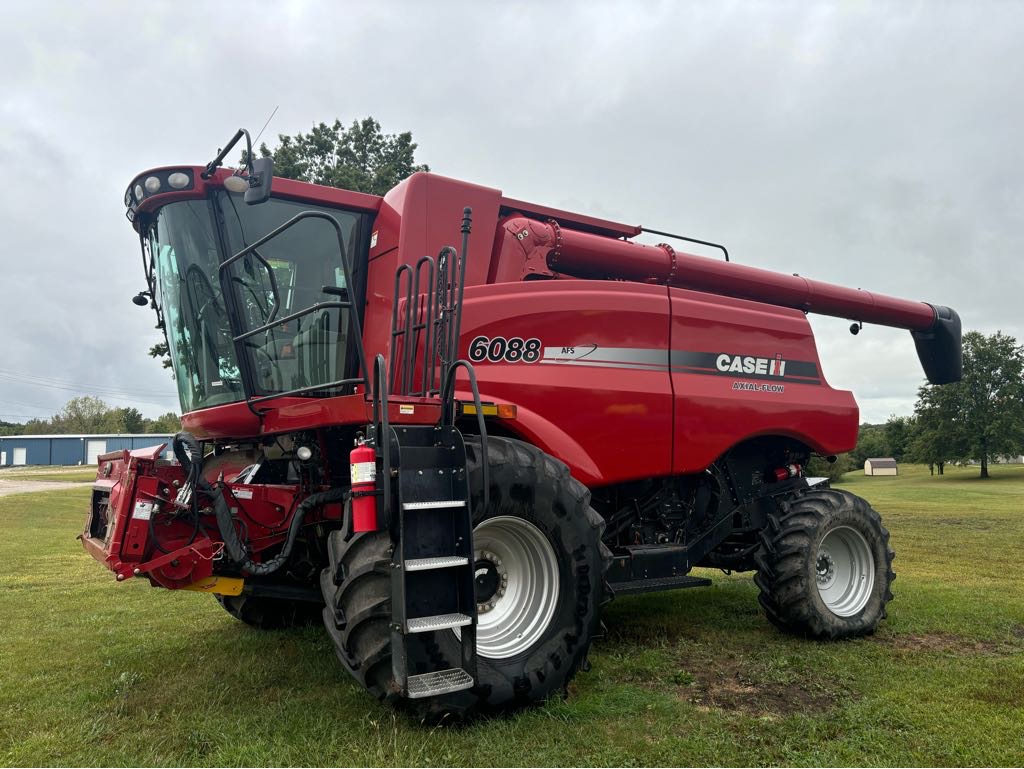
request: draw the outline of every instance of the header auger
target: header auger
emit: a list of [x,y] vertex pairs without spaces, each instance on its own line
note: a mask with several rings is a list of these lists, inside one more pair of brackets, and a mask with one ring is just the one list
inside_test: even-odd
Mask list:
[[827,457],[854,447],[859,415],[853,396],[826,383],[805,312],[910,329],[931,382],[955,381],[960,375],[960,319],[946,307],[888,297],[634,242],[643,229],[506,198],[498,191],[426,173],[415,174],[382,197],[274,178],[268,163],[233,173],[219,166],[230,147],[208,165],[155,168],[133,179],[124,200],[142,243],[148,298],[166,335],[184,415],[169,461],[163,447],[101,456],[82,544],[121,579],[146,578],[152,585],[213,593],[228,612],[256,628],[322,621],[346,670],[374,696],[434,717],[515,707],[560,693],[585,662],[605,602],[613,596],[708,585],[690,572],[697,565],[755,572],[767,618],[785,631],[827,639],[869,634],[884,616],[892,577],[888,534],[867,502],[804,474],[811,453]]

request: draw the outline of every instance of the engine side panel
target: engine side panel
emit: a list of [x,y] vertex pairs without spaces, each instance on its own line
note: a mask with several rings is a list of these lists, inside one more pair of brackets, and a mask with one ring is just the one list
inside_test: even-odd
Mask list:
[[755,302],[673,288],[669,290],[672,308],[671,333],[675,428],[674,474],[701,471],[730,447],[747,438],[768,435],[783,435],[795,438],[826,456],[850,449],[856,444],[859,411],[851,392],[832,389],[825,380],[809,323],[802,312]]
[[[474,363],[483,398],[518,404],[518,418],[509,428],[568,464],[579,481],[592,486],[668,474],[671,466],[672,397],[668,372],[669,305],[666,288],[633,283],[585,281],[533,281],[533,282],[466,287],[460,354]],[[530,352],[511,352],[519,339]]]
[[[851,393],[830,388],[822,375],[811,329],[802,313],[752,302],[645,284],[611,281],[559,280],[467,287],[461,354],[474,362],[483,398],[518,404],[518,418],[508,428],[566,462],[579,480],[594,487],[635,480],[703,470],[736,443],[761,435],[791,436],[823,454],[836,453],[855,445],[859,411]],[[506,360],[510,340],[535,341],[537,360]]]

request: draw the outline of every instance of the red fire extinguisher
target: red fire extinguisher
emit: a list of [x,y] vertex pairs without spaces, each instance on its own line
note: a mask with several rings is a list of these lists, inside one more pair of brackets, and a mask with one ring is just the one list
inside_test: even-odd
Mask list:
[[802,475],[802,466],[799,464],[791,464],[775,469],[774,473],[777,481],[781,482],[790,478],[798,477]]
[[351,503],[353,532],[377,531],[376,474],[376,452],[372,445],[366,443],[365,437],[360,436],[350,454],[351,494]]

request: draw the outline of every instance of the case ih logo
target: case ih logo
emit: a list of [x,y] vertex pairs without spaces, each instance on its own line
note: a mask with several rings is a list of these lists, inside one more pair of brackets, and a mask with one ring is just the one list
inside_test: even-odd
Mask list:
[[765,357],[723,352],[706,352],[675,350],[670,352],[670,362],[671,370],[676,373],[698,374],[728,377],[735,379],[783,381],[804,384],[821,385],[821,380],[816,363],[812,361],[784,358],[782,354],[777,354],[773,357]]
[[716,368],[722,372],[784,377],[785,375],[786,362],[780,354],[772,358],[733,355],[723,352],[716,357]]

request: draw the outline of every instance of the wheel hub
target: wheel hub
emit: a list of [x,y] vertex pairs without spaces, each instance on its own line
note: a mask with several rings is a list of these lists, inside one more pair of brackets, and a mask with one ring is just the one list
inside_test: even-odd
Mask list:
[[474,580],[477,609],[477,614],[485,614],[494,608],[506,592],[508,584],[508,576],[501,558],[491,551],[485,550],[478,550],[475,555],[474,574]]
[[[506,659],[526,651],[543,638],[558,605],[559,589],[559,572],[557,555],[545,534],[533,523],[515,516],[498,516],[483,521],[474,529],[474,582],[478,618],[477,629],[477,655],[491,659]],[[461,638],[459,628],[454,633]]]
[[834,558],[825,550],[819,553],[816,565],[817,577],[816,575],[817,582],[820,586],[825,587],[831,583],[835,576],[836,567]]
[[821,541],[815,559],[815,577],[820,598],[827,608],[838,617],[850,617],[863,610],[870,600],[873,592],[875,579],[875,562],[873,553],[863,534],[852,526],[838,526],[827,532]]

